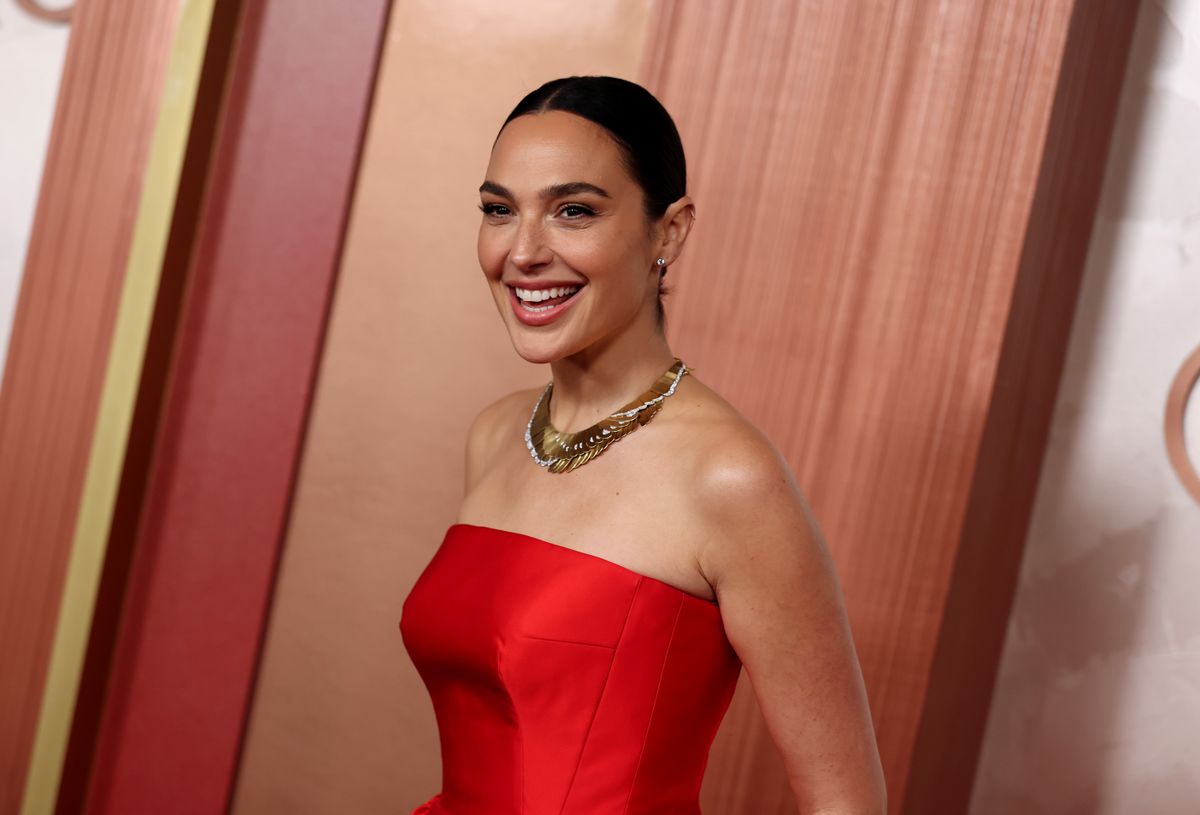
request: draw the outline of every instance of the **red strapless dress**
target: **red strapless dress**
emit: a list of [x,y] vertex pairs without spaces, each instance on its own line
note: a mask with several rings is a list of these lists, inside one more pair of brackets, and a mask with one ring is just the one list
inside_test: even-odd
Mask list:
[[441,738],[442,791],[412,812],[419,815],[697,815],[700,785],[713,739],[731,699],[742,664],[725,636],[719,608],[704,599],[596,556],[521,534],[469,524],[454,524],[403,604],[400,627],[406,647],[431,696]]

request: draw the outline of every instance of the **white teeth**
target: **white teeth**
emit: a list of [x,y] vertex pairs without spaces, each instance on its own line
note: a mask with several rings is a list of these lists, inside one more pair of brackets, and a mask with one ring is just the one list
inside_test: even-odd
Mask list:
[[566,287],[558,287],[549,289],[531,290],[514,287],[516,293],[519,299],[527,303],[534,303],[555,297],[572,294],[578,290],[581,286],[568,286]]

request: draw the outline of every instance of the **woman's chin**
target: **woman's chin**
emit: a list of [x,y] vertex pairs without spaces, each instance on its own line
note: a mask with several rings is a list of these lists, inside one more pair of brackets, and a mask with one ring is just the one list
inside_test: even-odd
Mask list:
[[548,364],[563,358],[573,351],[564,343],[548,337],[543,341],[530,341],[530,338],[514,335],[511,338],[514,349],[521,358],[532,364]]
[[565,354],[552,351],[538,352],[525,351],[518,347],[517,352],[520,357],[527,362],[533,364],[549,364],[563,358]]

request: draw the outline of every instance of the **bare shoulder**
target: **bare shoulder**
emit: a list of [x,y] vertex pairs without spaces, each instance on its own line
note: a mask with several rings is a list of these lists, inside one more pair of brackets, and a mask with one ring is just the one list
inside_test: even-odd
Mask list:
[[694,453],[688,458],[695,480],[694,485],[698,502],[719,512],[726,509],[746,510],[742,499],[762,500],[769,493],[776,493],[782,488],[795,488],[795,479],[785,458],[772,441],[755,425],[722,396],[703,382],[691,378],[690,389],[679,388],[683,404],[678,412],[677,426],[690,437],[689,447]]
[[866,693],[839,580],[821,530],[784,456],[763,433],[738,413],[695,388],[690,405],[698,432],[690,479],[693,527],[702,541],[696,552],[701,570],[717,594],[725,633],[744,664],[768,729],[783,757],[800,812],[886,812],[886,789]]
[[472,420],[467,434],[466,449],[466,483],[468,490],[485,471],[502,445],[511,441],[514,430],[523,427],[528,418],[530,409],[542,391],[543,386],[512,391],[485,405]]
[[828,553],[822,532],[786,458],[768,436],[715,391],[697,380],[689,391],[681,423],[693,441],[690,468],[691,513],[703,530],[698,555],[703,572],[718,594],[738,581],[757,580],[755,565],[765,569],[787,563],[795,567],[802,559],[819,565],[823,571],[829,562]]

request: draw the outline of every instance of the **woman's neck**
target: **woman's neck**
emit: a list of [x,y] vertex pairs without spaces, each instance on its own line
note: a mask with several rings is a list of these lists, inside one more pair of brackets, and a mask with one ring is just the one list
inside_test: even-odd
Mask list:
[[673,364],[674,356],[663,334],[656,332],[651,339],[625,337],[604,347],[593,346],[582,352],[551,363],[553,388],[550,405],[550,421],[555,428],[563,432],[577,432],[608,416],[646,391]]

